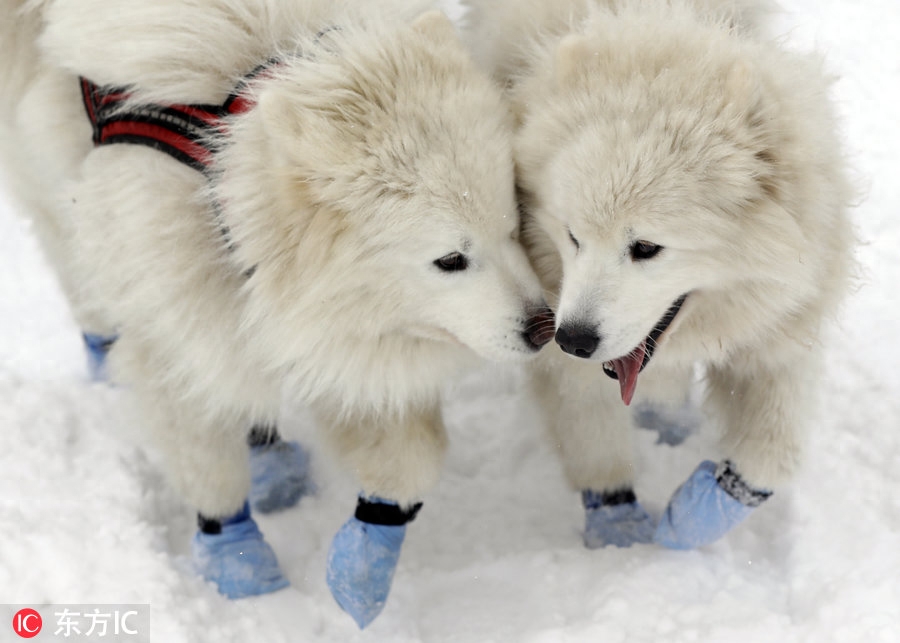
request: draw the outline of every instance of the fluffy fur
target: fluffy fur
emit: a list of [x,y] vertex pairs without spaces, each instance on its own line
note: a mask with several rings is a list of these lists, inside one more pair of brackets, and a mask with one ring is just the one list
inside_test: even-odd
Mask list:
[[[475,68],[447,18],[419,2],[334,2],[330,0],[158,0],[147,4],[117,0],[1,1],[0,42],[3,149],[16,189],[40,226],[44,243],[85,331],[120,333],[110,357],[113,374],[135,394],[168,459],[175,484],[204,516],[230,515],[240,507],[250,486],[245,439],[247,427],[276,419],[283,386],[312,405],[329,437],[368,493],[411,504],[436,480],[446,440],[439,410],[439,388],[476,354],[493,359],[523,359],[536,351],[525,334],[531,314],[542,305],[540,285],[519,243],[508,110],[487,76]],[[136,101],[220,104],[246,73],[275,55],[285,62],[247,89],[257,107],[229,122],[212,181],[156,150],[133,145],[91,146],[91,130],[78,94],[78,74],[98,84],[129,85]],[[456,251],[467,256],[468,270],[443,273],[433,262]]]
[[[534,371],[533,383],[573,488],[603,491],[632,486],[635,475],[630,441],[631,415],[620,397],[620,385],[607,377],[600,365],[634,353],[680,295],[689,295],[637,382],[637,398],[682,402],[696,362],[705,364],[709,404],[724,432],[723,449],[749,484],[771,490],[786,481],[797,469],[821,371],[821,326],[835,311],[848,283],[854,237],[846,212],[850,195],[821,60],[789,51],[764,35],[765,2],[718,0],[471,0],[471,40],[481,59],[507,89],[518,127],[515,152],[530,254],[557,313],[557,326],[588,329],[600,339],[590,359],[573,358],[558,351],[545,351]],[[663,247],[653,258],[634,259],[634,244],[643,240]]]

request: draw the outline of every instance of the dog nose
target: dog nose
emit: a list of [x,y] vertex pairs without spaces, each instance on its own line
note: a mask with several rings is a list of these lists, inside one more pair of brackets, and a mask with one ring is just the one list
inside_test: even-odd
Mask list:
[[535,350],[540,348],[552,340],[554,336],[555,322],[554,313],[543,301],[541,304],[529,307],[529,315],[526,323],[526,327],[522,334],[527,344]]
[[600,337],[593,329],[585,325],[577,324],[566,324],[560,326],[555,335],[556,342],[559,344],[563,351],[580,358],[588,358],[593,354],[600,342]]

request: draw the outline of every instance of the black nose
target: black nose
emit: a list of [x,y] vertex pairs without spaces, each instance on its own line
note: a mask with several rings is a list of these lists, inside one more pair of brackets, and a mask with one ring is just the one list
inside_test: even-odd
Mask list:
[[565,324],[560,326],[555,335],[555,339],[562,349],[565,352],[580,358],[588,358],[593,354],[600,342],[600,338],[593,328],[579,324]]
[[553,311],[542,302],[541,304],[530,308],[530,314],[526,322],[526,326],[522,334],[526,342],[532,349],[537,350],[549,342],[554,338],[555,321]]

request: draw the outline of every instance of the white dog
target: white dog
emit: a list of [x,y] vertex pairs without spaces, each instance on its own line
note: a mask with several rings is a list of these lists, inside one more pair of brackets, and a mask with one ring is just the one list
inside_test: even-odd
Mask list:
[[[850,193],[820,60],[787,51],[764,33],[761,23],[768,6],[752,0],[472,0],[471,40],[481,59],[506,88],[519,126],[515,150],[527,245],[557,314],[556,339],[565,353],[544,351],[532,378],[571,485],[582,492],[587,515],[587,546],[655,541],[674,548],[697,547],[722,536],[796,471],[821,369],[820,329],[844,295],[851,269],[854,237],[846,212]],[[657,529],[633,494],[632,418],[626,406],[634,399],[662,398],[681,403],[696,361],[705,364],[710,404],[724,429],[724,460],[718,465],[705,461],[673,497]]]
[[311,405],[331,442],[358,476],[363,492],[356,515],[337,534],[329,559],[329,583],[340,605],[364,627],[383,607],[408,521],[438,475],[446,440],[439,410],[439,388],[476,354],[501,361],[527,358],[553,335],[539,284],[519,243],[508,108],[486,74],[475,69],[448,18],[416,1],[336,2],[329,0],[156,0],[145,4],[116,0],[2,0],[0,27],[2,143],[17,193],[29,208],[82,327],[94,335],[119,335],[109,358],[114,375],[135,393],[170,465],[172,479],[202,518],[193,549],[200,571],[230,597],[273,591],[287,584],[245,505],[250,479],[245,438],[247,427],[275,421],[283,384]]

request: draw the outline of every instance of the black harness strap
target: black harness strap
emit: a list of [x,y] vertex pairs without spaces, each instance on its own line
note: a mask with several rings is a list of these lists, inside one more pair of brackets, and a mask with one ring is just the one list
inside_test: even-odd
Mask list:
[[215,137],[225,131],[224,119],[228,116],[245,113],[255,105],[247,95],[247,86],[254,79],[281,63],[276,59],[271,59],[256,68],[242,80],[222,105],[195,104],[178,104],[164,105],[148,104],[126,105],[132,95],[126,88],[99,86],[84,77],[80,78],[82,96],[86,112],[93,129],[93,141],[96,146],[120,143],[144,145],[162,152],[204,174],[208,174],[212,164]]
[[93,141],[96,146],[120,143],[144,145],[158,150],[202,173],[206,173],[210,167],[212,156],[211,142],[214,134],[220,131],[222,119],[227,113],[222,106],[200,105],[144,105],[124,107],[124,103],[130,98],[129,92],[120,88],[98,86],[84,78],[80,78],[82,95],[86,111],[93,128]]

